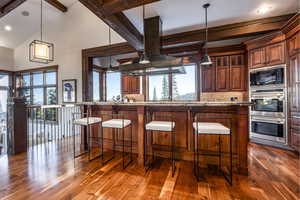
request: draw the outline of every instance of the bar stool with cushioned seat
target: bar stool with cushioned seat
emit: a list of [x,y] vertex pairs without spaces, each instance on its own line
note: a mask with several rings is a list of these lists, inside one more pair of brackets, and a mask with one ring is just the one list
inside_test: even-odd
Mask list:
[[[102,122],[102,129],[105,128],[111,128],[118,131],[117,134],[119,131],[117,130],[121,130],[122,140],[122,151],[123,169],[125,169],[133,160],[133,154],[132,147],[133,149],[132,141],[133,143],[132,136],[132,124],[131,120],[125,119],[124,120],[123,115],[122,115],[115,114],[111,115],[113,119],[112,119],[105,121]],[[124,136],[125,134],[124,129],[130,127],[130,160],[125,165],[125,141]],[[116,135],[115,137],[116,132],[114,131],[112,132],[113,136],[113,156],[109,159],[106,161],[104,161],[104,154],[102,154],[102,160],[103,164],[107,163],[108,162],[113,159],[114,159],[115,155],[116,139]],[[102,153],[103,151],[103,144],[102,146]],[[117,119],[115,118],[113,117],[117,117]],[[103,129],[101,132],[103,133]]]
[[[145,125],[145,133],[144,140],[145,138],[144,145],[144,163],[147,172],[154,160],[154,151],[155,149],[153,147],[153,131],[166,132],[171,133],[171,157],[170,155],[172,162],[172,176],[174,176],[175,170],[176,169],[175,162],[175,143],[176,141],[174,129],[175,127],[175,123],[173,119],[172,117],[172,120],[168,121],[157,121],[155,120],[151,121]],[[147,137],[149,130],[150,132],[151,143],[152,151],[152,161],[147,162],[148,158],[147,145],[148,142]]]
[[[198,122],[195,120],[196,122],[193,123],[193,127],[195,130],[195,135],[194,139],[195,143],[194,158],[194,171],[198,181],[199,181],[199,155],[217,156],[214,154],[200,153],[199,144],[198,146],[199,137],[202,135],[217,135],[219,140],[218,144],[218,148],[219,150],[217,155],[219,158],[219,169],[222,173],[230,185],[232,185],[232,139],[231,128],[226,127],[220,123],[212,122]],[[230,140],[230,144],[229,151],[230,160],[229,177],[226,176],[222,169],[221,164],[221,136],[226,136],[224,135],[229,136]],[[219,119],[223,119],[224,121],[224,118],[218,118]],[[215,120],[216,118],[211,118]],[[226,118],[226,120],[230,120],[228,119]]]
[[[89,109],[87,113],[75,112],[72,113],[72,120],[73,124],[72,128],[73,136],[73,143],[74,159],[82,156],[88,153],[88,157],[89,161],[91,161],[101,156],[101,154],[91,159],[90,153],[91,155],[91,140],[96,139],[97,143],[100,145],[100,140],[102,141],[102,145],[103,147],[103,142],[101,137],[97,136],[92,136],[91,133],[91,126],[97,124],[99,124],[99,129],[100,131],[101,121],[102,123],[102,118],[98,117],[92,117],[90,116],[91,114]],[[87,129],[87,134],[88,146],[88,150],[78,155],[76,155],[76,136],[75,125],[77,125],[88,128]],[[77,117],[75,116],[79,116],[79,118]]]

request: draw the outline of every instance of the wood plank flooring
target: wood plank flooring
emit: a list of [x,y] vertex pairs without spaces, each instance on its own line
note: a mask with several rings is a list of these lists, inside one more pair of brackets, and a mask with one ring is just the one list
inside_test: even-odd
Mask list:
[[78,159],[74,162],[72,158],[72,149],[70,145],[60,144],[53,144],[45,146],[37,146],[28,153],[10,157],[4,156],[0,157],[0,199],[10,199],[14,200],[23,199],[39,199],[43,200],[74,199],[88,199],[92,200],[97,199],[110,199],[114,200],[125,199],[133,200],[140,199],[171,199],[180,200],[203,199],[203,200],[212,199],[224,200],[231,199],[288,200],[299,199],[300,191],[300,167],[299,156],[291,152],[254,144],[249,144],[249,176],[234,175],[234,180],[232,188],[228,185],[224,178],[211,171],[203,170],[204,181],[198,183],[192,173],[192,163],[184,161],[177,162],[177,170],[173,178],[171,175],[171,163],[167,160],[159,159],[153,169],[146,173],[143,168],[137,166],[136,161],[131,164],[126,170],[122,170],[122,161],[120,156],[110,162],[104,166],[100,165],[100,160],[95,160],[91,162],[87,162],[85,157]]

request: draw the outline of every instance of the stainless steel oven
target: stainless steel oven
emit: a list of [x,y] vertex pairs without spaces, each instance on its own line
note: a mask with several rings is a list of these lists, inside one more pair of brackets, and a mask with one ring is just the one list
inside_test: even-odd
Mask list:
[[278,119],[263,117],[252,117],[251,122],[251,137],[257,138],[265,140],[274,141],[281,143],[286,143],[286,121],[285,119],[277,118]]
[[261,69],[257,70],[253,70],[250,74],[250,86],[259,86],[276,85],[280,85],[284,84],[284,67],[278,66],[280,67],[275,66],[277,67],[266,68],[262,70]]
[[251,108],[251,114],[255,116],[262,116],[278,118],[283,118],[285,117],[286,109],[286,102],[284,93],[284,89],[283,89],[279,91],[263,92],[257,91],[252,93],[251,97],[251,101],[255,104]]

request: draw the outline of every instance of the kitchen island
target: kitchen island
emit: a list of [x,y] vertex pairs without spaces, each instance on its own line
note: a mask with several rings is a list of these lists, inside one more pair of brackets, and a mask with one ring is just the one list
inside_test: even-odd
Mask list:
[[[249,102],[135,102],[131,103],[115,102],[84,102],[79,104],[91,109],[92,116],[102,117],[104,121],[110,118],[109,114],[123,114],[124,118],[132,120],[133,130],[133,137],[134,151],[137,155],[137,160],[140,165],[143,165],[144,153],[144,126],[146,122],[148,113],[153,113],[154,120],[170,120],[167,116],[172,115],[176,124],[175,128],[176,136],[176,159],[193,160],[194,140],[194,131],[192,125],[196,115],[201,121],[208,122],[218,122],[232,129],[232,139],[234,169],[237,173],[244,174],[248,174],[247,155],[247,148],[249,136],[249,126],[248,122],[249,116],[249,107],[253,104]],[[169,133],[154,133],[154,137],[152,143],[162,150],[155,155],[163,157],[167,157],[168,153],[164,151],[170,143]],[[217,136],[201,136],[199,142],[201,148],[213,154],[217,150],[218,140]],[[222,162],[228,162],[229,154],[229,138],[225,136],[221,136],[221,144],[223,156]],[[201,156],[200,162],[203,166],[207,164],[214,165],[218,164],[218,158],[211,156]],[[111,130],[104,130],[104,145],[105,149],[111,148],[112,142],[112,137]],[[128,129],[125,132],[125,140],[129,140]],[[98,126],[93,127],[93,134],[97,133]],[[159,119],[154,116],[159,116]]]

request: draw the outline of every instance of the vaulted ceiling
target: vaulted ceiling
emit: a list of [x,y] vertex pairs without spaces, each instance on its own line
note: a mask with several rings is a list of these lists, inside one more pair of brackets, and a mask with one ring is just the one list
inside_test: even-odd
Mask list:
[[[252,36],[258,33],[264,33],[276,30],[290,18],[290,14],[299,11],[299,1],[297,0],[278,0],[227,0],[225,1],[215,0],[127,0],[46,0],[45,6],[47,15],[44,23],[50,23],[59,20],[67,9],[75,3],[79,1],[98,17],[110,26],[125,39],[127,40],[130,45],[139,50],[143,47],[143,33],[142,4],[146,4],[146,17],[150,17],[159,15],[163,22],[163,44],[170,46],[179,43],[185,43],[198,42],[203,40],[204,34],[203,30],[204,26],[204,11],[201,5],[208,2],[211,4],[208,15],[209,27],[212,27],[210,31],[210,38],[212,41],[225,40]],[[14,48],[19,44],[27,39],[33,34],[39,31],[39,26],[40,0],[0,0],[0,46],[4,46]],[[8,32],[3,29],[7,25],[11,25],[13,31]],[[267,8],[270,12],[263,13],[259,12],[259,8]],[[30,15],[26,17],[22,15],[23,11],[27,11]],[[282,17],[274,17],[274,16],[286,15]],[[234,24],[235,25],[227,26],[227,24]]]

